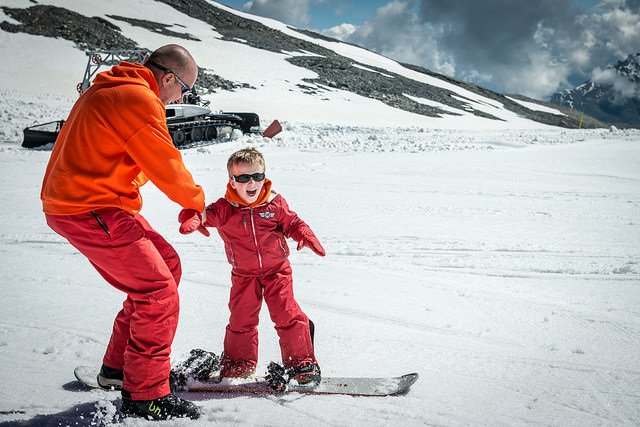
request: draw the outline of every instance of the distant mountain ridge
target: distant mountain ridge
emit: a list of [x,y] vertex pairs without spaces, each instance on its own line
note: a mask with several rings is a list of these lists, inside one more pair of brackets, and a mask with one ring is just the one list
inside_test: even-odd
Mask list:
[[628,55],[624,61],[620,61],[613,66],[608,66],[605,70],[595,73],[596,77],[572,89],[568,89],[555,93],[551,98],[552,103],[569,107],[577,111],[582,112],[602,121],[615,124],[640,126],[640,53]]
[[[311,32],[287,27],[302,36],[296,37],[202,0],[157,0],[186,15],[211,25],[221,35],[223,40],[235,43],[239,41],[251,47],[281,54],[291,52],[299,54],[287,56],[284,60],[314,72],[318,77],[305,79],[297,85],[299,92],[322,98],[324,93],[338,90],[346,91],[381,102],[394,108],[428,117],[461,116],[470,115],[489,120],[504,121],[487,107],[488,103],[499,105],[505,110],[521,117],[548,125],[575,128],[579,127],[579,116],[571,114],[554,114],[548,111],[531,109],[501,94],[418,67],[404,64],[404,68],[436,79],[430,84],[366,64],[360,64],[355,60],[313,42],[309,38],[327,41],[327,37]],[[20,23],[0,22],[0,29],[12,33],[21,32],[71,40],[80,50],[97,49],[115,49],[145,47],[124,35],[116,23],[123,22],[174,38],[199,41],[185,26],[179,31],[171,31],[167,24],[122,16],[124,10],[98,17],[88,17],[60,6],[36,4],[27,8],[2,7],[3,13]],[[220,89],[233,91],[237,87],[252,87],[244,82],[230,81],[215,74],[212,70],[202,69],[196,87],[199,93],[206,94]]]

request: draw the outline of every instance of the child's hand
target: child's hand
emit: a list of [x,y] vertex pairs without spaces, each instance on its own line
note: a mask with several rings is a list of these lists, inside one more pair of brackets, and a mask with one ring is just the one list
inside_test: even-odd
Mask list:
[[319,256],[325,256],[326,252],[315,235],[311,232],[304,235],[298,243],[297,250],[300,250],[304,247],[308,247]]
[[206,211],[202,213],[192,209],[183,209],[179,214],[178,219],[181,224],[179,228],[180,234],[190,234],[197,230],[198,231],[207,237],[209,237],[210,233],[203,224],[205,220]]

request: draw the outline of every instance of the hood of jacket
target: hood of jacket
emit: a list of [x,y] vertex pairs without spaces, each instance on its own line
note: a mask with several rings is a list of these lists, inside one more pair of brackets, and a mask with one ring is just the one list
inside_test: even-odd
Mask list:
[[134,84],[146,87],[154,92],[159,97],[159,89],[152,71],[143,65],[138,63],[131,63],[123,61],[111,69],[97,74],[92,85],[105,87],[126,84]]
[[275,197],[271,190],[272,183],[269,179],[265,178],[265,181],[259,194],[257,198],[253,203],[249,204],[243,199],[231,185],[230,183],[227,183],[227,187],[226,192],[224,198],[228,201],[234,206],[254,208],[268,202]]

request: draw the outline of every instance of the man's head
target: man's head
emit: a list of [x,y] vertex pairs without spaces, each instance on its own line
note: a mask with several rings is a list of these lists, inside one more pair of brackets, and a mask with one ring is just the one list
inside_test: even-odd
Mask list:
[[245,148],[235,152],[228,158],[227,167],[229,175],[229,182],[232,188],[234,188],[240,197],[246,202],[250,204],[256,201],[264,184],[265,176],[265,162],[261,153],[254,148]]
[[154,51],[144,65],[152,71],[158,84],[161,102],[166,105],[180,100],[186,91],[193,87],[198,75],[198,68],[196,62],[188,51],[182,46],[175,44],[170,44],[161,47]]

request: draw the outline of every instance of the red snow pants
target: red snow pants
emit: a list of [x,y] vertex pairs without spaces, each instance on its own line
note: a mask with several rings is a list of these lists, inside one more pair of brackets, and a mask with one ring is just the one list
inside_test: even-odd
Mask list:
[[64,237],[88,259],[102,277],[115,288],[127,294],[122,310],[118,313],[114,323],[111,338],[102,361],[106,366],[124,371],[123,388],[130,392],[132,400],[151,400],[165,396],[170,393],[169,382],[171,346],[177,326],[179,311],[178,285],[181,277],[181,266],[179,256],[170,244],[148,224],[141,215],[132,215],[118,208],[105,208],[73,215],[46,215],[47,223],[55,232]]
[[282,360],[286,367],[295,366],[304,361],[316,362],[310,334],[309,321],[294,298],[292,277],[290,265],[277,272],[259,276],[243,276],[232,272],[232,284],[230,296],[229,307],[231,313],[224,340],[224,359],[234,362],[239,362],[245,365],[256,366],[258,358],[258,332],[259,314],[262,304],[263,296],[279,338]]

